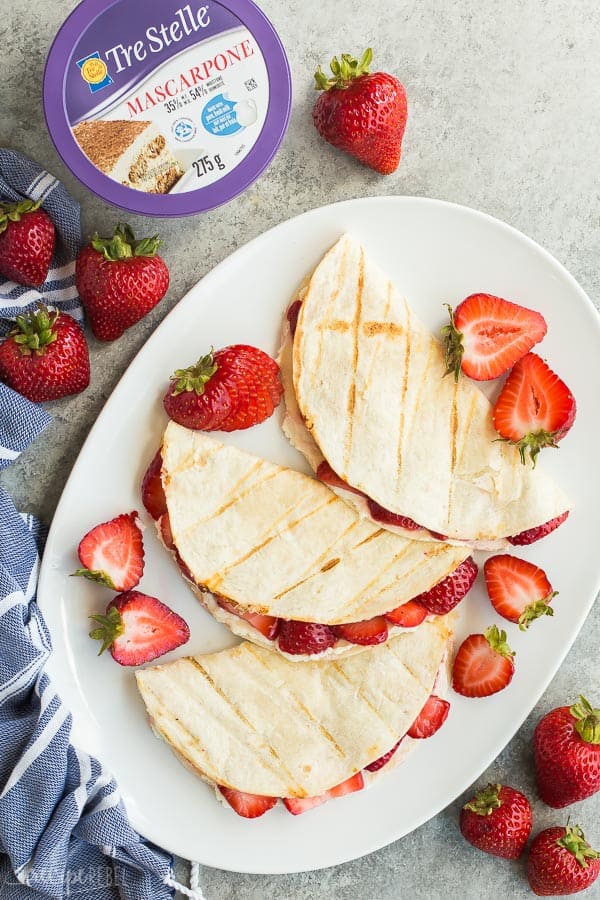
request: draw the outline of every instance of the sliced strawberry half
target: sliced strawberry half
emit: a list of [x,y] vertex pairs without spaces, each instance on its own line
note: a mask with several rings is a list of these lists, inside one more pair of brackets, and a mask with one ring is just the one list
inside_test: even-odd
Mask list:
[[130,590],[138,584],[142,576],[144,568],[144,552],[142,534],[138,513],[134,512],[120,515],[110,521],[97,525],[83,537],[78,548],[78,555],[83,568],[76,570],[72,575],[81,576],[105,585],[113,590],[120,591]]
[[332,468],[327,461],[322,461],[317,468],[316,473],[317,478],[332,487],[336,487],[356,494],[362,496],[364,496],[363,492],[353,487],[343,480]]
[[410,737],[417,739],[422,739],[429,738],[438,731],[445,721],[448,715],[450,708],[449,702],[431,693],[425,704],[418,716],[409,729],[407,733]]
[[141,493],[143,505],[153,519],[158,520],[163,514],[167,512],[167,504],[161,477],[162,459],[161,452],[159,448],[148,467],[142,479]]
[[385,618],[392,624],[406,628],[410,628],[418,626],[424,621],[428,614],[424,606],[415,600],[411,600],[406,603],[392,610],[385,614]]
[[275,640],[279,631],[280,620],[276,617],[261,614],[245,610],[233,602],[219,595],[216,599],[219,606],[229,612],[245,620],[270,640]]
[[381,643],[386,641],[388,636],[388,628],[386,620],[383,616],[378,616],[368,620],[332,626],[332,631],[338,636],[352,643],[363,645],[372,645]]
[[102,642],[99,654],[109,649],[114,659],[122,666],[137,666],[150,661],[186,643],[190,634],[188,624],[171,609],[156,598],[134,590],[130,590],[116,596],[108,605],[104,615],[94,615],[89,617],[98,624],[90,633],[90,637]]
[[253,794],[218,785],[219,790],[227,802],[234,810],[239,815],[245,818],[256,818],[261,816],[275,806],[277,798]]
[[293,655],[310,655],[320,653],[333,646],[338,638],[332,629],[328,626],[323,624],[297,621],[280,620],[279,643],[280,650]]
[[159,525],[161,538],[166,548],[170,550],[174,550],[174,544],[169,514],[166,512],[159,518]]
[[516,535],[507,538],[508,542],[513,545],[528,545],[537,541],[549,534],[561,525],[568,518],[569,510],[541,525],[525,530]]
[[521,630],[526,630],[535,619],[545,615],[552,616],[554,611],[549,604],[556,594],[543,570],[532,563],[508,554],[500,554],[488,558],[484,565],[484,573],[488,595],[493,606],[500,615],[512,622],[518,623]]
[[364,786],[364,779],[361,771],[346,780],[322,794],[314,797],[302,798],[284,798],[283,802],[290,813],[297,815],[316,807],[331,799],[336,798],[361,790]]
[[450,323],[442,329],[445,344],[447,372],[453,372],[457,381],[461,371],[475,380],[487,380],[496,378],[508,370],[545,336],[547,329],[546,322],[540,313],[487,293],[472,294],[461,302],[453,313],[449,304]]
[[541,448],[555,446],[565,436],[574,423],[576,412],[575,399],[567,386],[549,367],[542,358],[532,352],[518,361],[507,378],[493,409],[493,421],[495,429],[504,440],[517,445],[523,465],[528,453],[534,466]]
[[460,646],[454,661],[452,680],[452,686],[456,692],[468,697],[481,697],[488,696],[504,689],[510,682],[514,674],[514,654],[506,642],[506,632],[498,630],[497,626],[493,625],[482,634],[470,634]]
[[403,739],[402,737],[389,751],[371,763],[364,767],[366,771],[373,772],[377,771],[387,764],[394,754],[395,754]]
[[444,615],[450,612],[464,598],[471,588],[476,578],[478,571],[478,567],[472,557],[467,557],[452,573],[432,587],[429,591],[422,593],[413,599],[422,605],[428,613],[436,615]]
[[410,530],[417,530],[422,527],[412,519],[392,512],[383,507],[370,498],[367,498],[369,513],[374,520],[382,524],[389,525]]

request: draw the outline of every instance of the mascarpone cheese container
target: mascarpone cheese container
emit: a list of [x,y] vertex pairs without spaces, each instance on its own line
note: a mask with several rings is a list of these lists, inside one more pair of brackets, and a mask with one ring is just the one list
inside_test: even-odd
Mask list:
[[291,79],[285,51],[271,23],[251,0],[155,0],[146,4],[137,0],[83,0],[61,27],[48,54],[44,77],[44,108],[48,130],[63,161],[86,186],[107,201],[126,210],[151,216],[187,216],[211,209],[239,195],[257,179],[276,153],[288,124],[291,102]]

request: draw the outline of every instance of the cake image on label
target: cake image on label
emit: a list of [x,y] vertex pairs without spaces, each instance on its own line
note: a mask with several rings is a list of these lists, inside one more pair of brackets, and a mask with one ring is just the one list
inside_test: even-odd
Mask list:
[[73,135],[82,150],[92,163],[106,175],[128,187],[151,194],[167,194],[184,173],[182,167],[171,151],[164,136],[151,121],[103,120],[82,121],[72,129]]

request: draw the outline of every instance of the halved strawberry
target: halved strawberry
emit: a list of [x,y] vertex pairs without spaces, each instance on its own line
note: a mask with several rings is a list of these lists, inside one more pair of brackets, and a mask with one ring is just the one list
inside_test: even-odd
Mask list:
[[99,625],[90,632],[90,638],[103,641],[99,653],[110,648],[111,655],[122,666],[137,666],[155,659],[187,642],[190,634],[188,624],[171,609],[156,598],[135,590],[131,590],[115,596],[108,605],[104,615],[94,615],[89,617]]
[[481,697],[488,696],[505,688],[514,676],[514,654],[506,642],[506,632],[498,630],[497,626],[493,625],[482,634],[471,634],[463,642],[459,648],[454,661],[452,680],[452,686],[456,692],[468,697]]
[[430,589],[414,598],[414,600],[422,605],[429,614],[442,615],[449,613],[464,597],[473,585],[478,572],[478,567],[472,557],[468,557],[449,575]]
[[493,606],[499,614],[510,621],[518,623],[521,630],[526,630],[534,619],[544,615],[553,616],[553,609],[548,605],[556,594],[543,570],[532,563],[508,554],[499,554],[487,559],[484,565],[484,572],[488,595]]
[[430,737],[438,731],[445,721],[448,715],[450,708],[450,702],[431,694],[425,704],[418,716],[409,729],[407,733],[410,737],[417,739],[422,739]]
[[332,468],[327,461],[322,461],[317,468],[316,473],[318,479],[333,487],[337,487],[343,489],[361,496],[363,496],[363,492],[353,487],[343,480]]
[[406,628],[411,628],[420,625],[425,619],[428,613],[424,606],[415,600],[411,600],[406,603],[386,613],[385,618],[393,624]]
[[410,530],[417,530],[422,527],[412,519],[406,516],[399,515],[388,510],[383,507],[370,498],[367,498],[369,512],[372,518],[376,521],[386,525],[390,525]]
[[116,591],[126,591],[136,586],[142,577],[144,566],[144,549],[138,513],[134,511],[128,514],[122,514],[108,522],[97,525],[83,537],[78,547],[78,555],[83,568],[76,570],[73,575],[82,576],[102,584]]
[[523,531],[517,534],[507,538],[508,542],[513,545],[528,545],[537,541],[549,534],[561,525],[569,515],[568,509],[562,514],[540,525]]
[[453,372],[457,381],[462,368],[463,373],[476,380],[488,380],[496,378],[508,370],[545,336],[548,327],[541,314],[491,294],[478,293],[469,296],[459,304],[453,314],[450,306],[446,303],[450,316],[450,323],[442,329],[446,351],[447,372]]
[[542,358],[533,353],[527,353],[514,367],[507,378],[493,409],[493,424],[501,438],[517,445],[523,465],[528,452],[534,466],[540,450],[545,447],[556,447],[558,442],[565,436],[573,424],[576,413],[576,402],[569,388],[549,367]]
[[158,520],[160,516],[167,512],[167,504],[161,477],[162,459],[161,450],[159,448],[149,465],[143,477],[141,489],[142,502],[145,508],[154,520]]
[[297,621],[280,620],[279,645],[280,650],[293,655],[320,653],[334,645],[338,638],[332,629],[328,626],[323,624]]
[[215,595],[218,605],[227,611],[245,620],[270,640],[275,640],[279,631],[280,620],[276,617],[261,614],[245,610],[233,602],[219,595]]
[[365,770],[372,772],[377,771],[387,764],[391,758],[395,754],[403,739],[402,737],[389,751],[369,764],[365,766]]
[[252,794],[240,791],[220,785],[217,786],[219,790],[228,803],[234,810],[239,815],[245,818],[256,818],[261,816],[275,806],[278,798]]
[[386,641],[388,636],[388,628],[386,620],[383,616],[377,616],[368,620],[332,626],[334,634],[352,643],[363,645],[372,645],[381,643]]
[[162,540],[166,548],[170,550],[174,549],[174,544],[170,521],[169,513],[165,512],[159,519],[159,526]]
[[283,801],[288,811],[294,815],[300,814],[320,805],[330,799],[336,798],[360,790],[364,787],[364,778],[360,771],[348,779],[318,796],[305,798],[284,798]]

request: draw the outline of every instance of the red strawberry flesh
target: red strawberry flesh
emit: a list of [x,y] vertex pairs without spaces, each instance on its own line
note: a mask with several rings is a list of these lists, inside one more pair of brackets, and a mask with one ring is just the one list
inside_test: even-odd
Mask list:
[[300,814],[320,805],[330,799],[336,798],[361,790],[364,786],[364,779],[361,771],[359,772],[322,794],[314,797],[302,798],[284,798],[283,802],[288,810],[294,815]]
[[167,504],[161,477],[162,459],[160,448],[156,453],[149,465],[143,477],[141,489],[142,501],[145,508],[154,520],[158,520],[161,516],[167,512]]
[[484,573],[488,595],[496,611],[505,618],[518,624],[522,630],[526,630],[533,620],[544,615],[553,615],[553,609],[548,605],[555,595],[544,571],[532,563],[508,554],[498,554],[487,559],[484,566]]
[[537,541],[554,531],[557,528],[567,519],[569,512],[568,510],[559,516],[554,518],[543,524],[523,531],[518,534],[507,538],[508,542],[514,545],[528,545]]
[[472,557],[468,557],[449,575],[430,589],[414,598],[414,600],[422,605],[428,613],[436,615],[444,615],[450,612],[464,598],[471,588],[476,578],[478,571],[478,567]]
[[489,380],[498,377],[507,371],[546,335],[547,327],[546,322],[540,313],[493,295],[484,293],[472,294],[461,302],[451,316],[451,324],[443,329],[446,345],[446,360],[449,373],[453,371],[457,379],[461,368],[465,375],[477,380]]
[[359,495],[364,496],[361,491],[353,487],[337,475],[330,465],[326,461],[322,461],[318,466],[316,472],[317,478],[332,487],[337,487],[341,489],[346,490]]
[[385,618],[394,625],[409,628],[415,627],[421,624],[427,618],[428,612],[422,604],[414,600],[410,600],[404,604],[386,613]]
[[523,464],[528,453],[534,466],[541,449],[549,446],[554,447],[567,433],[575,421],[576,409],[575,399],[567,386],[540,357],[533,353],[529,353],[516,363],[506,380],[494,407],[493,414],[494,426],[500,437],[517,445]]
[[237,814],[245,818],[256,818],[261,816],[275,806],[278,798],[252,794],[236,790],[221,785],[217,785],[219,790],[225,799]]
[[332,631],[339,637],[349,642],[361,645],[375,645],[386,641],[388,637],[388,627],[385,617],[381,616],[377,616],[368,620],[332,626]]
[[417,530],[422,527],[412,519],[392,512],[383,507],[370,498],[367,498],[369,513],[374,520],[383,524],[411,530]]
[[536,836],[530,848],[527,866],[527,874],[529,885],[534,893],[539,896],[561,896],[580,892],[585,890],[594,883],[600,874],[600,854],[592,849],[579,825],[571,826],[567,824],[566,828],[558,826],[545,829]]
[[280,620],[279,643],[279,650],[292,655],[311,655],[321,653],[334,645],[337,641],[337,637],[333,630],[327,625],[315,623],[296,621]]
[[291,335],[294,336],[296,331],[297,323],[300,311],[302,304],[302,300],[295,300],[290,306],[287,311],[286,317],[289,323]]
[[512,679],[514,672],[513,654],[506,642],[506,633],[498,630],[497,626],[492,626],[483,634],[471,634],[463,642],[459,648],[454,661],[452,677],[452,686],[456,692],[467,697],[485,697],[504,689]]
[[91,616],[99,625],[89,633],[91,637],[102,641],[101,652],[108,647],[114,659],[123,666],[134,666],[143,664],[161,656],[187,642],[190,633],[187,623],[171,609],[156,598],[138,591],[132,590],[119,594],[109,603],[104,616]]
[[215,595],[217,602],[220,607],[246,621],[255,628],[262,634],[270,640],[275,640],[279,631],[280,620],[276,617],[257,613],[245,610],[241,607],[233,602],[219,595]]
[[383,755],[366,766],[365,769],[370,772],[374,772],[379,770],[387,764],[399,747],[403,739],[402,737],[392,748]]
[[73,573],[99,582],[117,591],[126,591],[136,586],[142,577],[144,566],[144,552],[142,534],[139,524],[138,514],[134,511],[128,514],[122,514],[111,520],[96,526],[82,538],[78,548],[78,554],[83,568]]
[[431,694],[427,700],[423,708],[407,732],[411,738],[420,739],[428,738],[434,735],[444,723],[448,715],[450,708],[450,702]]

